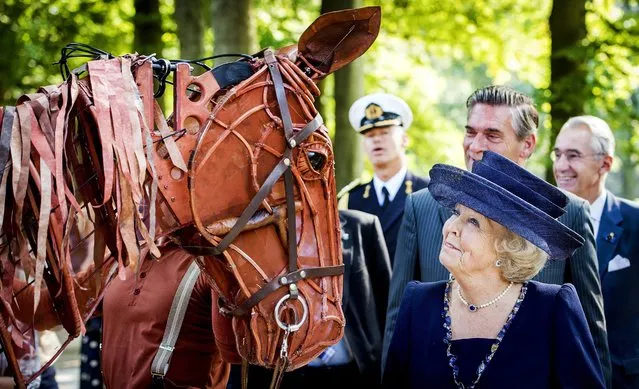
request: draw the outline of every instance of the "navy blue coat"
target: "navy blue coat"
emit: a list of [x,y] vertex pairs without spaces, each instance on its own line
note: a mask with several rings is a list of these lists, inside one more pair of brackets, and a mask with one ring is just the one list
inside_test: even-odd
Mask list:
[[[502,388],[535,389],[555,388],[596,389],[605,387],[602,372],[591,335],[574,287],[570,284],[552,285],[530,281],[526,296],[493,358],[480,378],[476,388],[498,389]],[[393,337],[389,349],[387,362],[383,380],[385,388],[411,388],[456,389],[443,340],[445,335],[442,316],[445,281],[430,283],[410,282],[405,291]]]
[[[637,203],[621,199],[608,192],[597,236],[597,252],[608,332],[609,345],[613,366],[613,379],[617,388],[639,388],[639,301],[639,232],[639,207]],[[610,265],[613,271],[608,271]]]
[[413,192],[428,187],[429,179],[415,175],[408,171],[403,183],[392,202],[384,209],[380,206],[372,180],[367,183],[358,186],[354,188],[349,192],[348,203],[348,209],[357,210],[375,215],[379,218],[382,228],[388,250],[390,260],[392,265],[395,254],[398,233],[401,225],[407,195]]
[[[403,291],[408,281],[415,280],[428,282],[446,280],[449,272],[438,260],[442,242],[442,229],[445,222],[451,215],[451,211],[437,203],[428,190],[421,190],[409,196],[406,200],[405,210],[402,225],[398,234],[396,258],[393,267],[389,296],[382,362],[384,363],[398,313]],[[565,261],[549,261],[535,279],[542,282],[556,284],[570,283],[575,286],[588,322],[607,382],[610,378],[610,357],[604,317],[604,310],[593,230],[588,203],[567,192],[563,192],[571,199],[565,209],[567,213],[560,217],[559,221],[575,231],[585,239],[585,245],[576,250],[572,257]]]

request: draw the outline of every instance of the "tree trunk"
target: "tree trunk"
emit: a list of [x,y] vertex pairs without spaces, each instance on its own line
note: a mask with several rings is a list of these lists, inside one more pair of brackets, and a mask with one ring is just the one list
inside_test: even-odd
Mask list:
[[135,11],[135,15],[133,19],[135,32],[134,41],[134,50],[141,54],[149,54],[156,53],[160,56],[163,48],[162,41],[162,24],[161,15],[159,9],[159,0],[134,0]]
[[[632,200],[637,198],[637,175],[635,167],[636,165],[629,156],[631,155],[631,153],[625,154],[621,156],[622,164],[621,172],[622,176],[622,193],[623,197],[627,198]],[[624,156],[628,155],[628,157]]]
[[[334,149],[336,168],[336,183],[338,191],[354,179],[360,176],[363,166],[362,154],[360,144],[359,134],[351,127],[348,116],[349,109],[355,100],[363,95],[364,87],[363,64],[362,60],[358,59],[335,73],[334,77],[335,117],[335,126]],[[361,0],[322,0],[321,9],[322,13],[361,6]]]
[[183,59],[196,59],[205,57],[203,45],[205,30],[205,21],[210,9],[210,0],[197,0],[185,1],[175,1],[175,19],[177,26],[177,32],[180,44],[180,57]]
[[[251,20],[251,0],[213,0],[212,15],[214,38],[214,55],[235,53],[252,54],[255,50],[255,30]],[[237,58],[228,57],[230,58],[218,58],[215,65],[236,60]]]
[[[554,0],[552,9],[549,19],[549,24],[551,36],[551,80],[550,89],[551,93],[550,102],[551,106],[552,126],[549,139],[550,149],[554,146],[554,142],[561,127],[570,117],[583,114],[584,104],[589,95],[586,83],[586,75],[587,49],[582,43],[586,36],[586,0]],[[552,164],[548,158],[546,162],[546,179],[550,182],[554,183]]]

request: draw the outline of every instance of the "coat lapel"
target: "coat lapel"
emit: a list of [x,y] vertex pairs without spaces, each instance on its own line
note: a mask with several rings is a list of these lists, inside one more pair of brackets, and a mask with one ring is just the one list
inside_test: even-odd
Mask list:
[[362,195],[362,202],[361,211],[368,213],[374,214],[378,214],[380,209],[379,205],[378,200],[372,179],[365,186],[364,191]]
[[343,260],[344,268],[343,285],[344,283],[343,294],[343,310],[346,311],[349,299],[348,287],[347,287],[353,260],[353,234],[352,227],[347,222],[345,218],[340,217],[341,231],[342,256]]
[[599,273],[602,278],[607,273],[608,263],[613,257],[623,231],[622,223],[623,219],[620,209],[620,205],[618,200],[612,193],[608,192],[607,195],[599,226],[598,235],[596,239],[597,253],[599,264]]
[[[406,175],[394,199],[383,212],[380,217],[380,221],[384,234],[392,227],[396,220],[403,215],[405,201],[407,196],[407,188],[410,187],[410,192],[413,192],[413,177],[409,170]],[[406,185],[408,181],[410,184]]]

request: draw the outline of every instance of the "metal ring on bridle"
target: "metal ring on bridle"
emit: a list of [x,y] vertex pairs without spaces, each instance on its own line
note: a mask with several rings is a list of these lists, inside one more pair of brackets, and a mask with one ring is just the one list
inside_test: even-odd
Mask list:
[[306,303],[303,297],[300,296],[295,300],[300,301],[303,309],[303,314],[301,319],[298,323],[292,324],[286,324],[281,321],[280,316],[280,309],[282,306],[282,304],[291,298],[290,294],[286,294],[279,300],[275,307],[275,318],[278,326],[282,329],[286,331],[294,332],[300,329],[303,324],[306,320],[308,315],[308,308]]

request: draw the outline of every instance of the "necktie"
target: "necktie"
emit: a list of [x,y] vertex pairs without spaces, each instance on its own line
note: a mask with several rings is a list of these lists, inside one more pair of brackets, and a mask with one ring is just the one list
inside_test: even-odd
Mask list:
[[383,200],[382,204],[382,208],[386,208],[388,205],[390,201],[389,197],[389,193],[388,189],[384,186],[385,187],[382,187]]

